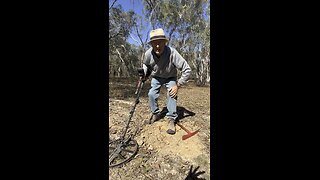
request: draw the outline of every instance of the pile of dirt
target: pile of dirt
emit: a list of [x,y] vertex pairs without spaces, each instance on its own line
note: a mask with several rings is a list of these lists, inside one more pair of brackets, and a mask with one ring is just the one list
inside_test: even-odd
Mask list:
[[[171,179],[184,180],[190,172],[191,167],[199,167],[200,174],[198,178],[210,179],[210,108],[209,87],[205,87],[187,86],[179,90],[178,111],[180,123],[190,131],[195,131],[200,128],[199,133],[185,140],[180,139],[187,133],[178,126],[176,126],[177,131],[175,135],[170,135],[166,133],[168,120],[164,118],[150,125],[145,125],[143,122],[151,117],[148,105],[147,96],[147,90],[150,88],[146,85],[145,89],[140,98],[140,102],[137,106],[129,126],[128,135],[138,131],[134,139],[138,142],[139,150],[136,156],[130,161],[119,167],[109,168],[109,179]],[[129,117],[129,113],[135,101],[135,96],[121,96],[121,82],[114,82],[110,84],[109,98],[109,133],[110,139],[116,139],[120,137]],[[159,100],[160,107],[164,108],[166,104],[165,91],[161,89],[162,93]]]

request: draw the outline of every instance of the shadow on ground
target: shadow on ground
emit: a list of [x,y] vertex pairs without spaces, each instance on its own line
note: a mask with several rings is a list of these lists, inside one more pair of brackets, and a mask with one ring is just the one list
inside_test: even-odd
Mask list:
[[[176,122],[180,122],[181,119],[191,116],[195,116],[193,115],[197,114],[191,111],[186,109],[186,108],[179,106],[177,106],[177,112],[178,116],[176,120],[178,121]],[[163,107],[163,108],[160,113],[160,118],[156,121],[160,121],[160,120],[165,118],[166,114],[168,111],[167,107]],[[152,118],[152,115],[150,115],[149,120],[149,122]]]
[[[178,122],[184,118],[191,116],[194,116],[195,114],[195,113],[191,111],[186,109],[186,108],[179,106],[177,106],[177,112],[178,116],[177,120]],[[160,115],[161,119],[165,117],[167,112],[168,112],[168,111],[167,107],[165,107],[161,110],[160,114],[162,115]]]
[[206,179],[202,178],[198,176],[205,173],[205,171],[198,171],[199,167],[200,166],[196,167],[193,171],[193,167],[192,165],[187,176],[185,179],[186,180],[204,180]]

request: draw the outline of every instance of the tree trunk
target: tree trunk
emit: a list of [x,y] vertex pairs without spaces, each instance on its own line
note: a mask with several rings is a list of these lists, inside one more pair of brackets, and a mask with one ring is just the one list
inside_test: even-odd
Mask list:
[[206,71],[207,75],[206,76],[206,82],[209,83],[210,83],[210,59],[208,54],[206,57],[206,67],[207,65]]

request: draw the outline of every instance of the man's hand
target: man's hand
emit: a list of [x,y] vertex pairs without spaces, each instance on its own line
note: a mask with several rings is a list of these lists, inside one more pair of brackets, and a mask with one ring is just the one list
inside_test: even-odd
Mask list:
[[143,68],[139,68],[137,69],[138,73],[139,76],[141,81],[146,81],[147,80],[147,76],[146,78]]
[[145,74],[143,68],[139,68],[137,69],[138,73],[139,76],[144,78],[145,76]]
[[173,98],[175,98],[178,92],[178,86],[176,85],[170,88],[172,89],[169,89],[169,95]]

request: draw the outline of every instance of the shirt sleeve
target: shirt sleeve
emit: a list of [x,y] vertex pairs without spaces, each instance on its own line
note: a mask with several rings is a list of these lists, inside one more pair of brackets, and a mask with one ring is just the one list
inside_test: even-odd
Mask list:
[[144,59],[142,67],[144,71],[145,76],[147,77],[149,76],[151,71],[150,60],[150,53],[147,52],[149,51],[147,51],[144,56]]
[[191,69],[189,65],[185,59],[179,54],[177,50],[174,49],[173,52],[173,60],[174,64],[177,68],[177,69],[181,71],[181,76],[178,80],[178,85],[182,85],[186,83],[187,82],[189,78],[191,73]]

